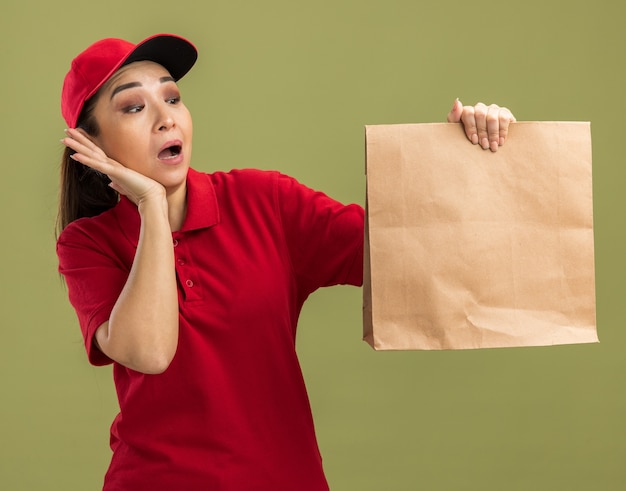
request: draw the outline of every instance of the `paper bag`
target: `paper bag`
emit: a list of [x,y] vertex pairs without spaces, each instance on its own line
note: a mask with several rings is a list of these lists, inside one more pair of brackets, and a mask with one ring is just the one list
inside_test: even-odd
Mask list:
[[494,154],[468,142],[461,125],[450,123],[366,126],[367,187],[366,240],[364,259],[364,339],[377,350],[426,350],[532,346],[598,342],[596,330],[592,196],[591,139],[589,122],[524,122],[511,124],[508,141]]

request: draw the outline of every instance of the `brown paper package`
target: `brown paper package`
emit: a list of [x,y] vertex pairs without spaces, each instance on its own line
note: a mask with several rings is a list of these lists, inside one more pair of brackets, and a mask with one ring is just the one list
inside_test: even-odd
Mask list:
[[363,304],[364,338],[376,350],[429,350],[535,346],[597,342],[595,300],[591,138],[589,122],[518,122],[511,125],[507,142],[494,154],[468,142],[460,123],[378,125],[366,126],[366,166],[367,182]]

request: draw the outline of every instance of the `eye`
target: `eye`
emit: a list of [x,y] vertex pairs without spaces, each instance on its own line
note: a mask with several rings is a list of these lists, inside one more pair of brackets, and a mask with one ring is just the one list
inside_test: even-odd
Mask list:
[[138,105],[132,105],[124,107],[123,110],[124,113],[137,113],[143,110],[144,106],[145,105],[141,105],[137,104]]
[[167,98],[166,101],[169,104],[175,105],[179,103],[181,101],[181,97],[179,96],[175,96],[173,97]]

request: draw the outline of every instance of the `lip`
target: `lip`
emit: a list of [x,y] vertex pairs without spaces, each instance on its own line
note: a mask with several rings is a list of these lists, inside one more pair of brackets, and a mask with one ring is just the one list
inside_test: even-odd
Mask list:
[[180,152],[176,155],[171,157],[165,158],[157,158],[161,162],[168,165],[176,165],[182,163],[184,159],[183,144],[181,140],[174,140],[168,141],[161,146],[158,151],[157,156],[162,152],[167,149],[173,146],[177,146],[180,148]]

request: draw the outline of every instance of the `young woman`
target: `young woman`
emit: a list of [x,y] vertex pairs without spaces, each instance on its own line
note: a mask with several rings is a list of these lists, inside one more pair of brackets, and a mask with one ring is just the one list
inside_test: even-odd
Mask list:
[[[316,288],[337,284],[361,285],[364,210],[355,204],[346,206],[279,173],[251,170],[204,174],[191,169],[192,121],[176,83],[195,64],[196,48],[182,37],[162,34],[151,37],[136,45],[119,39],[103,39],[76,56],[63,84],[62,112],[67,124],[61,184],[57,252],[71,301],[77,313],[90,362],[95,365],[113,364],[120,411],[111,428],[112,460],[105,479],[104,490],[224,490],[319,491],[328,489],[315,437],[310,407],[295,350],[296,321],[304,301]],[[468,140],[494,152],[505,142],[512,115],[508,109],[480,104],[467,108],[456,100],[447,121],[464,124]]]

